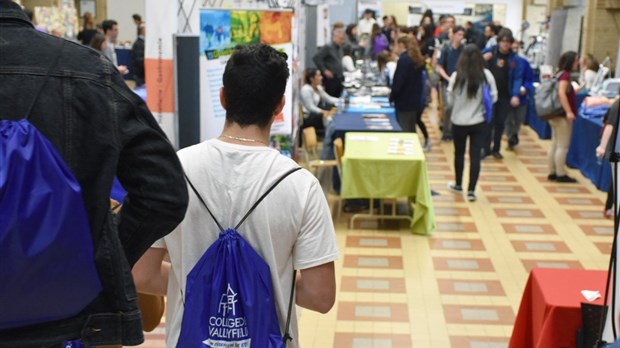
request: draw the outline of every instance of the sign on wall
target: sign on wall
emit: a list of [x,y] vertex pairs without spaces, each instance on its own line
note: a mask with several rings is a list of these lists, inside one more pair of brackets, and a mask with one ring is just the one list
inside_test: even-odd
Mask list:
[[[284,52],[288,55],[289,72],[293,72],[293,45],[292,41],[293,25],[293,11],[246,10],[200,9],[200,43],[201,133],[201,139],[210,139],[218,136],[224,127],[226,111],[221,106],[219,94],[223,83],[222,79],[226,63],[236,45],[264,43]],[[292,132],[293,108],[292,88],[293,80],[289,79],[285,93],[285,107],[281,114],[277,115],[271,130],[272,135],[284,134],[289,136]]]

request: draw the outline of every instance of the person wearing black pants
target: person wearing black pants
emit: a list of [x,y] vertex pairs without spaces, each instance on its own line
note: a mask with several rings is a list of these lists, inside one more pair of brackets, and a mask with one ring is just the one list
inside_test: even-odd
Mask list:
[[[518,117],[519,107],[521,104],[521,89],[524,84],[524,60],[520,59],[512,49],[512,45],[515,41],[512,32],[507,28],[502,28],[497,36],[497,46],[484,51],[484,57],[487,62],[487,67],[492,73],[495,80],[498,91],[498,99],[494,106],[494,115],[491,122],[493,135],[490,134],[485,145],[483,157],[491,155],[497,159],[502,159],[503,155],[500,152],[501,141],[506,125],[506,118],[509,117],[512,125]],[[509,144],[516,139],[509,139]],[[494,143],[491,149],[491,139]]]
[[476,201],[475,189],[480,171],[481,150],[489,132],[489,124],[487,124],[487,110],[484,102],[485,88],[492,103],[496,102],[498,93],[493,75],[490,71],[484,68],[485,62],[476,44],[467,44],[464,49],[457,64],[457,70],[452,74],[447,90],[447,101],[453,107],[452,120],[452,127],[455,152],[455,182],[448,184],[448,188],[453,192],[463,194],[462,180],[464,165],[464,161],[467,137],[470,141],[470,166],[469,183],[467,193],[467,199],[471,202]]
[[464,168],[464,158],[466,147],[467,138],[469,137],[470,143],[469,148],[470,166],[469,177],[468,192],[475,192],[475,190],[480,171],[481,151],[485,140],[489,131],[489,126],[485,121],[477,124],[469,126],[460,126],[453,123],[453,137],[455,152],[454,167],[455,165],[455,179],[457,187],[462,187],[462,179]]
[[506,121],[506,117],[511,108],[510,99],[500,97],[494,105],[493,110],[493,116],[491,121],[489,130],[486,135],[484,145],[483,143],[484,156],[491,154],[498,159],[504,158],[503,157],[500,152],[501,142],[505,127]]
[[[429,135],[426,126],[422,120],[422,112],[417,115],[416,122],[417,125],[420,129],[424,138],[424,143],[423,147],[425,152],[429,151],[431,145]],[[424,108],[424,106],[421,107]]]

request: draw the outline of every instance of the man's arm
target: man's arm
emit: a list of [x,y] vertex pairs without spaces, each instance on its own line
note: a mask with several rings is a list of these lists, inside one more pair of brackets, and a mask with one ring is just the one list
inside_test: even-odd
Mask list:
[[305,308],[323,313],[328,312],[333,306],[335,299],[336,285],[334,267],[334,261],[338,256],[338,249],[331,214],[326,200],[317,178],[311,178],[313,182],[308,190],[301,227],[294,250],[294,267],[299,270],[296,286],[297,293],[296,298],[296,303]]
[[156,248],[150,247],[133,267],[132,274],[137,291],[142,293],[154,295],[165,296],[167,291],[169,273],[170,271],[170,264],[164,261],[164,257],[166,254],[166,249],[160,248]]
[[436,70],[442,78],[443,80],[448,81],[450,80],[450,76],[447,73],[444,68],[444,65],[447,64],[447,57],[448,51],[447,46],[444,46],[441,50],[439,54],[439,56],[436,67],[435,68]]
[[524,65],[520,58],[513,56],[513,61],[515,65],[512,72],[513,78],[511,89],[511,96],[512,94],[511,102],[511,106],[515,107],[519,106],[520,102],[521,88],[524,84],[524,78],[523,80],[524,70]]
[[323,73],[326,69],[325,63],[324,61],[326,56],[329,55],[329,50],[328,45],[324,45],[315,55],[313,58],[313,61],[318,69],[320,69]]
[[304,308],[323,313],[327,313],[333,307],[335,300],[336,288],[334,262],[330,262],[325,264],[311,268],[302,270],[298,274],[296,284],[296,304]]
[[144,103],[131,91],[126,87],[119,74],[114,74],[115,79],[113,87],[117,93],[115,97],[119,100],[109,101],[117,104],[117,116],[118,132],[122,149],[120,155],[117,170],[117,177],[127,192],[118,228],[120,240],[130,265],[134,264],[147,249],[157,240],[171,232],[183,220],[188,202],[188,193],[181,165],[173,148]]

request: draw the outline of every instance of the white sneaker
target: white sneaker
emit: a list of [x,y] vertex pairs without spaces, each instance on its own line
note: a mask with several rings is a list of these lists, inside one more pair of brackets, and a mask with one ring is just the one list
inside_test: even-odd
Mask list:
[[467,199],[468,201],[473,202],[477,200],[477,198],[474,191],[468,191],[467,195]]
[[452,182],[448,184],[448,189],[451,191],[455,193],[462,194],[463,192],[462,186],[456,184]]

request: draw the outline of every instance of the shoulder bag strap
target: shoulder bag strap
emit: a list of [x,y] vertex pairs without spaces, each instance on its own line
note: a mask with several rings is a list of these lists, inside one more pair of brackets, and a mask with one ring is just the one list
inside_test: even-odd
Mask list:
[[259,198],[249,210],[241,220],[235,227],[236,231],[249,216],[262,201],[265,197],[267,197],[272,190],[276,187],[287,177],[291,174],[303,168],[297,167],[290,170],[284,174]]

